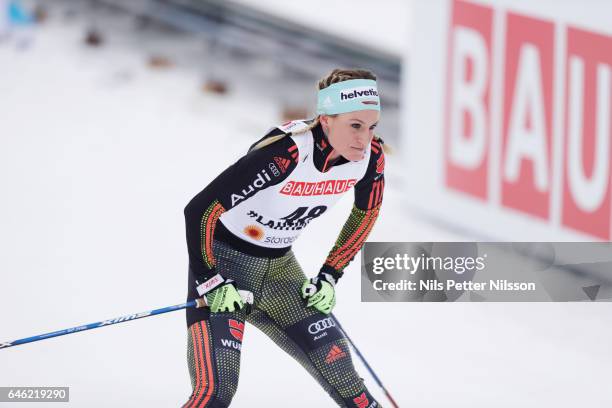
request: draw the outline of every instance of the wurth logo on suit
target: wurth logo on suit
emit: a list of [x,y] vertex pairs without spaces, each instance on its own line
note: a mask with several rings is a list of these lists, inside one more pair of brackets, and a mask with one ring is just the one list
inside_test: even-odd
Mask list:
[[222,346],[233,349],[237,350],[241,350],[243,336],[245,323],[234,319],[228,319],[228,325],[229,333],[233,339],[222,338],[221,341]]
[[356,408],[375,408],[379,406],[377,402],[375,401],[374,401],[370,404],[369,400],[364,392],[360,395],[354,398],[353,399]]
[[308,182],[290,181],[285,184],[280,191],[280,194],[295,196],[311,196],[324,195],[341,194],[347,191],[356,184],[357,179],[347,179],[345,180],[330,180],[318,182]]
[[229,329],[230,333],[236,340],[241,341],[242,341],[243,337],[244,327],[244,323],[233,319],[230,319],[228,325],[229,323]]

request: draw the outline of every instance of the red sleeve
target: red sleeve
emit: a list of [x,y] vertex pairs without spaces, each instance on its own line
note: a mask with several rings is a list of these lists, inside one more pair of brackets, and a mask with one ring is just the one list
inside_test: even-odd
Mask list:
[[365,242],[378,217],[383,198],[384,184],[384,173],[385,159],[383,150],[380,142],[372,140],[370,160],[365,175],[355,186],[355,199],[353,208],[323,266],[321,272],[329,273],[337,280],[342,276],[343,270],[354,258]]

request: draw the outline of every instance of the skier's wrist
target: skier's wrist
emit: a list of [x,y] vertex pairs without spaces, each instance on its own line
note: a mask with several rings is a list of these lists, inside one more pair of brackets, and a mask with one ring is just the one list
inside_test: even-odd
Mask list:
[[337,270],[330,265],[324,264],[320,270],[317,276],[319,279],[324,280],[328,282],[334,286],[342,276],[343,272]]
[[306,280],[303,284],[301,289],[302,297],[307,300],[306,307],[313,307],[320,312],[325,314],[329,314],[335,305],[336,301],[334,285],[336,280],[328,273],[321,272],[316,276]]

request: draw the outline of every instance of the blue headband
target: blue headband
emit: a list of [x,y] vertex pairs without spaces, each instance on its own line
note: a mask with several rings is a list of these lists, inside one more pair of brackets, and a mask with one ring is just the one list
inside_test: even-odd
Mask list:
[[318,95],[317,114],[335,114],[365,110],[375,110],[380,111],[380,101],[376,81],[368,79],[354,79],[335,83],[319,91]]

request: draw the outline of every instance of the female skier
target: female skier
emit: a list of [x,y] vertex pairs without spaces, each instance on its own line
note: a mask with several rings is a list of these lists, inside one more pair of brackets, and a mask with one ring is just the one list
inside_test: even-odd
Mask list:
[[[380,118],[380,103],[374,74],[365,70],[335,70],[319,81],[317,117],[308,121],[292,121],[273,129],[250,148],[248,153],[224,171],[189,202],[185,209],[187,243],[189,256],[188,300],[204,298],[209,307],[187,309],[188,343],[188,363],[193,391],[185,407],[229,407],[238,383],[241,344],[246,321],[256,326],[301,364],[321,385],[339,406],[365,408],[381,407],[367,389],[353,366],[347,341],[329,313],[336,303],[334,287],[343,274],[343,270],[361,248],[377,218],[383,197],[385,161],[381,141],[373,132]],[[352,187],[354,191],[354,206],[335,243],[318,274],[308,280],[290,247],[311,220],[319,217]],[[238,290],[252,292],[253,305],[246,305]]]

